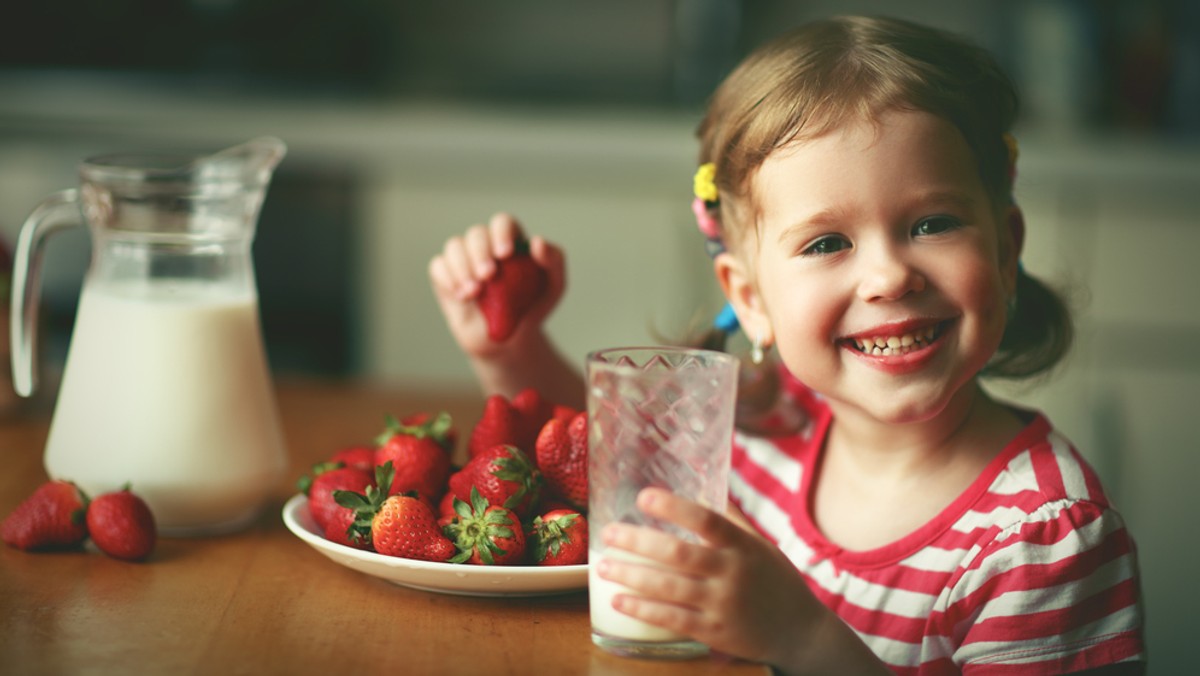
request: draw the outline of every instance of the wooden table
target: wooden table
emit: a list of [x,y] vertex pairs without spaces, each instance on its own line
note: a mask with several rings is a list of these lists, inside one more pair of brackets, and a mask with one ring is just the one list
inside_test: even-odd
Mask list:
[[[298,674],[369,673],[392,674],[767,674],[765,667],[714,657],[679,662],[636,660],[610,655],[591,645],[586,592],[531,598],[484,598],[446,595],[404,588],[339,566],[304,544],[284,527],[279,513],[300,473],[341,446],[371,439],[382,428],[383,416],[431,409],[450,411],[463,438],[482,410],[482,397],[472,393],[408,393],[381,385],[285,381],[277,390],[291,462],[287,477],[277,485],[266,511],[249,529],[233,535],[195,539],[162,539],[150,561],[136,565],[108,558],[94,550],[31,554],[0,545],[0,674]],[[6,515],[46,478],[41,457],[50,419],[46,406],[0,420],[0,516]]]

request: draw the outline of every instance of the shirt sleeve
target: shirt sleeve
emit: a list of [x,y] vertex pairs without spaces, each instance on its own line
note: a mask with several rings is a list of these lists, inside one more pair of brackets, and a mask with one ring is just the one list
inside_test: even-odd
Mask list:
[[1144,658],[1142,609],[1135,546],[1121,516],[1109,507],[1091,502],[1065,499],[1041,507],[1003,530],[971,561],[951,590],[952,599],[942,620],[942,637],[955,642],[952,658],[964,674],[1018,673],[1023,674],[1064,673]]

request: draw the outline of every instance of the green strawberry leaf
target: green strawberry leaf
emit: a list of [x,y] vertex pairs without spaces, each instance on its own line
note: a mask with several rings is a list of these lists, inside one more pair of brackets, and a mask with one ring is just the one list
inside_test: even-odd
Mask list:
[[387,443],[393,436],[400,435],[412,436],[418,438],[430,438],[440,445],[444,443],[453,425],[452,417],[448,412],[442,411],[428,421],[415,425],[403,425],[393,414],[386,414],[385,419],[385,431],[376,437],[376,444],[381,446]]

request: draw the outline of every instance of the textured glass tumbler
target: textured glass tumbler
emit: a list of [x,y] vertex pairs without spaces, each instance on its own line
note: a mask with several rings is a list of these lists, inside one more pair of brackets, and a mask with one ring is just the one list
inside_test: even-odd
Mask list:
[[610,653],[633,657],[688,658],[705,654],[707,646],[625,615],[612,608],[613,595],[631,590],[596,576],[596,565],[607,556],[634,558],[617,550],[607,553],[599,533],[609,523],[620,522],[651,526],[694,541],[692,533],[645,517],[635,505],[636,496],[643,487],[663,487],[721,513],[726,507],[738,363],[734,357],[714,351],[661,347],[607,349],[587,356],[587,388],[589,427],[590,610],[593,642]]

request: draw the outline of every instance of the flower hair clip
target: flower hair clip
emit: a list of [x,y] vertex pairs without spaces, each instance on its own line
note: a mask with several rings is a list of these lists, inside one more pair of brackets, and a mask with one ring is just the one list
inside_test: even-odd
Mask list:
[[715,163],[709,162],[700,165],[695,173],[693,183],[694,193],[695,197],[700,199],[705,202],[717,203],[720,196],[715,183],[716,169]]
[[711,211],[718,205],[719,195],[715,182],[716,167],[714,163],[709,162],[701,165],[697,170],[694,176],[693,183],[694,199],[692,205],[693,212],[696,218],[698,228],[710,242],[709,248],[710,254],[714,255],[724,248],[720,246],[720,228]]

